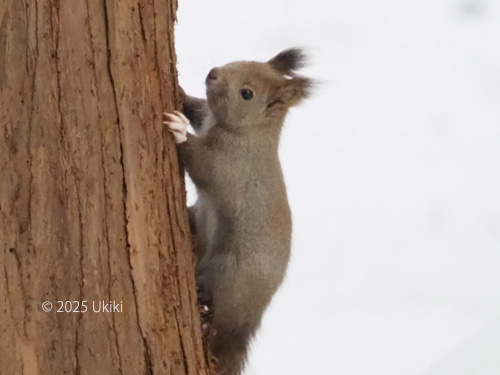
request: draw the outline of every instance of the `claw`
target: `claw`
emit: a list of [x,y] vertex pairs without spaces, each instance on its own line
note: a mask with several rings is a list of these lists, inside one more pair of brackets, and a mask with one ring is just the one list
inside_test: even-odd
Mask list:
[[187,141],[187,128],[189,125],[189,120],[180,112],[174,110],[174,113],[163,113],[164,119],[163,124],[168,127],[169,130],[172,134],[174,138],[175,143],[179,144]]

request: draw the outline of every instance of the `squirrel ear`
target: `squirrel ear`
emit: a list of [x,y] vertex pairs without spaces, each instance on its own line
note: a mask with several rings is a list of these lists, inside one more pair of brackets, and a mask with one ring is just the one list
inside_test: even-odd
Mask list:
[[268,112],[273,112],[276,110],[282,110],[294,106],[310,95],[313,86],[313,82],[311,79],[304,77],[294,77],[285,81],[272,98],[268,104],[267,107]]
[[297,104],[310,95],[313,84],[312,80],[308,78],[304,77],[295,77],[290,79],[286,80],[281,90],[281,95],[282,99],[289,108]]
[[298,48],[291,48],[281,52],[270,60],[268,62],[275,70],[284,75],[292,76],[297,69],[303,68],[306,62],[306,57],[302,50]]

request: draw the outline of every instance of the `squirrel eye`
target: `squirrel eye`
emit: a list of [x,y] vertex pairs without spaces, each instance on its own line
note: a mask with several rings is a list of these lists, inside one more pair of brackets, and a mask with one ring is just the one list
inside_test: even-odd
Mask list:
[[247,89],[241,89],[240,92],[241,95],[244,100],[249,100],[253,98],[253,92],[251,90]]

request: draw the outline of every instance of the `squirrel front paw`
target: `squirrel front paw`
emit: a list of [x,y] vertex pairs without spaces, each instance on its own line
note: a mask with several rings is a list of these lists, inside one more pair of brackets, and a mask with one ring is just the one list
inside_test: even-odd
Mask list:
[[164,119],[163,124],[167,126],[169,131],[173,134],[174,140],[176,144],[180,144],[187,141],[187,128],[190,124],[188,119],[182,113],[178,111],[174,111],[173,113],[163,113]]

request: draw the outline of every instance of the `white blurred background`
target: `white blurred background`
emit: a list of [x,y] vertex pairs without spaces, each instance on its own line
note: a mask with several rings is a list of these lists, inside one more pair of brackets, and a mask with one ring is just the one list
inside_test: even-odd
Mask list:
[[[280,151],[294,219],[293,255],[287,278],[274,300],[253,345],[246,375],[306,374],[379,375],[500,375],[500,0],[286,0],[229,1],[180,0],[176,40],[181,84],[190,95],[204,96],[204,78],[211,67],[237,60],[267,60],[282,50],[294,46],[305,46],[311,57],[311,65],[303,72],[321,82],[313,97],[288,115]],[[194,188],[190,185],[189,200],[194,202]]]

